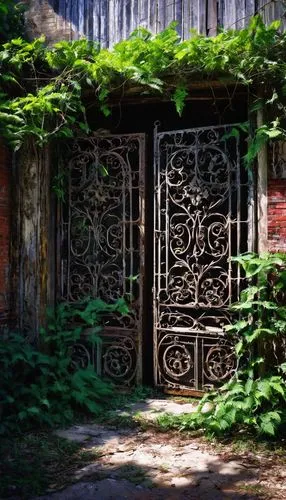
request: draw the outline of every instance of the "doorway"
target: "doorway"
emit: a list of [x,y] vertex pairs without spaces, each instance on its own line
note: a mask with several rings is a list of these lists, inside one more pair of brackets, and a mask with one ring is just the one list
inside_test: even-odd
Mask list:
[[[236,369],[236,357],[223,332],[223,326],[231,320],[230,306],[238,297],[243,281],[235,264],[229,261],[230,256],[253,248],[253,185],[241,161],[244,150],[244,144],[235,126],[214,124],[186,128],[189,118],[173,120],[167,109],[170,104],[161,104],[161,126],[157,121],[153,132],[155,106],[145,107],[141,121],[135,107],[120,111],[122,121],[118,130],[96,131],[94,137],[76,140],[69,144],[69,152],[65,160],[69,173],[67,201],[61,212],[60,239],[61,298],[73,302],[89,297],[99,297],[108,302],[124,295],[130,304],[130,313],[124,318],[112,314],[104,318],[103,343],[91,351],[83,339],[77,349],[87,363],[92,362],[99,373],[109,377],[122,388],[147,381],[170,391],[186,391],[194,394],[223,383]],[[245,114],[245,108],[234,115],[242,121]],[[176,130],[168,130],[170,121],[175,122]],[[131,122],[136,133],[127,133]],[[225,120],[235,114],[230,112],[225,114]],[[204,123],[203,114],[195,120]],[[213,114],[204,121],[214,121]]]

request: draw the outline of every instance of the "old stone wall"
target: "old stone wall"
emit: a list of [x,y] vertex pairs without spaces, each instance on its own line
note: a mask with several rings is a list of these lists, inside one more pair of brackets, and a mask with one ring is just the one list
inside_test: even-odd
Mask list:
[[9,320],[10,306],[10,242],[11,220],[10,185],[11,173],[11,159],[7,149],[0,141],[0,328],[7,325]]

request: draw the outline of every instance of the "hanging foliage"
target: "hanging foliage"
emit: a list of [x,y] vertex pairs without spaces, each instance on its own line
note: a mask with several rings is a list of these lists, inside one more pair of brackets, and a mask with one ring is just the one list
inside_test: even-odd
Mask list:
[[24,19],[25,3],[17,0],[1,0],[0,5],[0,43],[6,42],[12,38],[22,35],[24,31]]
[[[18,149],[28,137],[33,137],[40,146],[54,137],[70,137],[79,133],[90,133],[85,113],[85,93],[89,90],[89,96],[98,103],[99,112],[109,116],[108,98],[112,94],[123,96],[126,88],[139,87],[144,93],[168,95],[174,103],[179,114],[183,111],[185,101],[190,91],[189,86],[191,81],[206,80],[210,82],[215,79],[245,85],[254,95],[253,113],[262,107],[269,112],[269,121],[257,129],[246,156],[246,164],[251,164],[261,146],[269,140],[285,137],[284,121],[286,114],[285,101],[286,87],[285,74],[286,34],[279,32],[278,20],[266,27],[259,16],[255,16],[247,28],[239,31],[227,30],[212,38],[193,34],[189,40],[181,41],[174,24],[156,36],[143,29],[138,29],[125,41],[120,42],[112,50],[100,49],[98,44],[84,39],[70,42],[62,41],[48,48],[43,37],[30,42],[17,38],[0,46],[0,113],[1,133],[10,143],[14,149]],[[260,97],[255,100],[255,89],[260,88]]]

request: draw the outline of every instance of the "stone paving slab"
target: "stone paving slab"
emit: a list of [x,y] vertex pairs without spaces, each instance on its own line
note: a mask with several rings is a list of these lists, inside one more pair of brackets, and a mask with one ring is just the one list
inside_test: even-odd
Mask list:
[[[262,498],[255,493],[249,494],[247,488],[253,492],[259,483],[259,467],[249,467],[247,463],[239,460],[226,460],[197,438],[191,438],[186,434],[162,433],[150,428],[144,431],[138,428],[119,429],[110,425],[91,424],[74,426],[65,430],[57,431],[57,435],[73,441],[82,443],[83,448],[97,450],[98,459],[76,471],[70,481],[75,483],[61,491],[42,496],[38,500],[109,500],[132,499],[136,500],[177,499],[181,500],[194,499],[214,500],[233,499],[255,499]],[[122,410],[130,415],[139,415],[146,420],[156,418],[161,412],[179,414],[195,410],[193,404],[181,404],[167,400],[153,400],[149,399]],[[248,487],[241,490],[240,486]]]
[[179,403],[171,400],[165,399],[151,399],[151,398],[144,401],[132,404],[127,408],[123,408],[122,410],[118,410],[115,412],[119,415],[128,416],[126,415],[132,416],[141,415],[139,416],[149,421],[155,421],[159,415],[163,413],[167,413],[175,415],[180,415],[184,413],[191,413],[195,411],[196,405],[192,403]]

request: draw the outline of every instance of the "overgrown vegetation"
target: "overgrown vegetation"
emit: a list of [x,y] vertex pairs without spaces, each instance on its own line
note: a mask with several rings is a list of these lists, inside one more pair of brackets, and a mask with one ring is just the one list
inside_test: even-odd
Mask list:
[[[135,86],[139,92],[169,95],[180,115],[183,111],[185,100],[190,93],[189,83],[195,80],[211,81],[215,79],[221,80],[225,85],[229,82],[246,86],[253,101],[252,112],[263,107],[268,115],[264,124],[256,130],[246,156],[247,165],[251,164],[261,146],[270,139],[285,137],[284,123],[286,114],[285,101],[286,88],[285,73],[286,33],[279,32],[279,22],[274,22],[267,28],[258,15],[251,20],[248,28],[239,31],[227,30],[210,39],[193,33],[191,39],[181,42],[174,25],[155,36],[144,29],[138,29],[128,40],[118,43],[112,50],[100,49],[97,43],[82,39],[71,42],[63,41],[47,48],[43,37],[29,42],[18,37],[0,46],[0,81],[1,91],[0,112],[1,132],[15,149],[19,148],[27,138],[34,138],[40,146],[54,138],[63,138],[90,132],[86,116],[86,95],[98,104],[98,112],[108,116],[111,112],[107,102],[110,95],[117,95],[119,101],[127,89]],[[259,98],[255,93],[259,87]]]
[[[174,25],[155,36],[143,28],[134,32],[128,40],[120,42],[111,50],[102,49],[95,43],[83,39],[71,42],[63,41],[47,48],[43,37],[29,42],[20,37],[6,41],[21,29],[16,20],[13,0],[5,0],[0,7],[0,24],[3,28],[0,49],[0,132],[16,151],[30,138],[40,146],[54,139],[69,138],[78,134],[91,134],[87,117],[86,102],[91,99],[98,103],[98,115],[110,116],[109,98],[112,94],[120,99],[129,88],[136,87],[138,93],[166,94],[173,101],[178,113],[182,114],[186,99],[191,91],[189,85],[191,81],[206,80],[210,85],[213,79],[246,87],[253,102],[250,111],[264,110],[265,122],[253,132],[245,159],[247,167],[252,164],[260,148],[269,140],[285,138],[286,97],[286,33],[280,33],[278,20],[266,28],[259,16],[254,17],[247,28],[239,31],[227,30],[212,38],[207,38],[193,33],[191,39],[181,42]],[[244,268],[249,279],[257,278],[257,284],[252,284],[242,293],[240,303],[235,306],[241,317],[228,331],[240,337],[236,349],[243,365],[234,378],[218,391],[203,398],[196,413],[180,417],[161,418],[161,425],[172,426],[188,429],[203,428],[216,434],[247,426],[262,434],[274,435],[282,429],[286,421],[285,404],[285,364],[279,358],[279,347],[285,343],[286,307],[279,299],[286,287],[284,260],[276,256],[257,257],[248,255],[237,259]],[[38,351],[16,335],[0,340],[0,350],[4,375],[0,391],[1,399],[0,408],[6,429],[36,424],[55,425],[70,421],[78,410],[84,407],[93,414],[99,410],[98,401],[111,394],[111,386],[98,379],[91,365],[72,371],[72,345],[78,341],[83,326],[69,328],[71,311],[63,304],[50,319],[48,330],[42,334],[44,350]],[[88,342],[98,342],[98,305],[104,309],[114,307],[124,313],[123,302],[108,306],[92,300],[85,308],[72,313],[73,317],[94,327],[94,335],[89,336]],[[233,129],[232,134],[238,134],[239,130]]]
[[264,255],[259,257],[252,254],[246,254],[234,259],[244,268],[247,277],[251,281],[255,279],[256,283],[251,282],[247,288],[241,293],[240,302],[233,305],[233,309],[241,315],[239,320],[226,328],[230,335],[234,335],[238,339],[236,345],[236,353],[241,363],[241,367],[235,376],[221,388],[203,397],[196,412],[180,416],[162,416],[159,420],[160,426],[164,428],[173,427],[183,429],[204,429],[208,432],[220,435],[243,428],[252,430],[256,433],[272,436],[278,435],[285,431],[286,423],[286,364],[285,360],[286,344],[286,307],[285,303],[286,291],[286,256]]
[[34,347],[21,335],[11,334],[6,338],[0,337],[0,361],[2,369],[0,384],[0,434],[12,430],[25,430],[39,425],[50,426],[62,425],[72,421],[78,412],[83,411],[92,414],[99,413],[106,398],[111,396],[113,392],[111,385],[97,376],[91,359],[74,356],[79,343],[83,343],[82,334],[84,327],[89,327],[89,333],[86,337],[86,343],[96,345],[101,341],[99,336],[101,315],[107,312],[125,313],[129,310],[124,300],[120,299],[112,305],[108,305],[99,299],[94,299],[80,305],[76,308],[64,303],[59,305],[56,310],[49,312],[47,329],[41,332],[41,350]]
[[24,34],[24,21],[25,3],[18,0],[1,0],[0,7],[0,43],[4,43],[13,38],[20,36]]
[[77,471],[81,469],[84,465],[97,461],[98,451],[94,449],[85,449],[81,443],[71,442],[56,436],[50,433],[41,431],[14,437],[13,440],[9,437],[2,437],[0,443],[0,474],[1,478],[0,485],[0,498],[16,498],[27,499],[44,493],[48,491],[52,492],[69,484],[73,481]]

